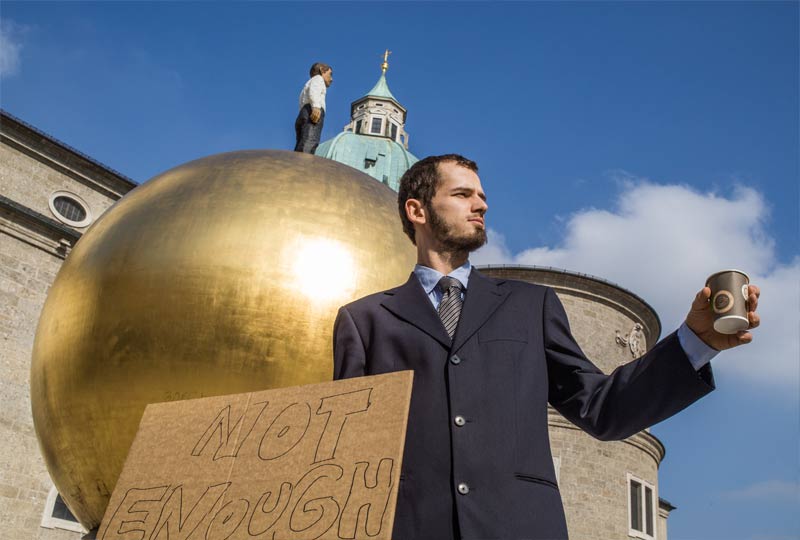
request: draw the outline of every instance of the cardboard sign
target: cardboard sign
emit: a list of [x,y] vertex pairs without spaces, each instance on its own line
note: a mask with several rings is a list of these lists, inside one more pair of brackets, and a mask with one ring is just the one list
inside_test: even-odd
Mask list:
[[256,539],[275,540],[348,539],[390,539],[392,529],[411,392],[413,373],[408,371],[291,388],[148,405],[96,538],[104,540],[131,540]]

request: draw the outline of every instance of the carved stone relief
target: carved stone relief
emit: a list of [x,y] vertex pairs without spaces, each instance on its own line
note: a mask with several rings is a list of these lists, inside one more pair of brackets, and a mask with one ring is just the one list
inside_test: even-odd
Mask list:
[[616,331],[615,342],[619,345],[623,347],[627,346],[632,354],[633,358],[637,358],[646,352],[646,339],[643,330],[643,326],[637,322],[626,336],[621,335],[619,330]]

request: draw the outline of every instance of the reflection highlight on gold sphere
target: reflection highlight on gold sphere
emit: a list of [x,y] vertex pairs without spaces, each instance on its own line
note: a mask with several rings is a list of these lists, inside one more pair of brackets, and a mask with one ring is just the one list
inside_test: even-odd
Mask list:
[[[298,292],[307,296],[311,301],[325,303],[352,298],[357,281],[357,270],[350,251],[343,243],[324,238],[303,238],[293,247],[291,256],[294,261],[293,269],[294,283]],[[324,261],[324,271],[320,273],[320,261]]]
[[332,327],[338,306],[358,297],[403,283],[415,262],[414,248],[403,234],[397,215],[396,194],[370,177],[336,162],[310,155],[279,151],[243,151],[207,157],[179,166],[136,188],[107,212],[84,235],[64,263],[48,295],[37,330],[32,359],[31,396],[35,428],[50,475],[66,503],[84,526],[91,528],[99,523],[147,403],[234,393],[325,381],[332,376]]

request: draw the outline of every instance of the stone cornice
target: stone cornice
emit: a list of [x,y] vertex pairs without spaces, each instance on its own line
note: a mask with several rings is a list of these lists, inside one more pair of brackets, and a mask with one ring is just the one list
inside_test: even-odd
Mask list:
[[50,218],[0,195],[0,231],[62,259],[67,255],[81,237],[82,234]]
[[[666,451],[664,446],[659,439],[647,431],[641,431],[632,436],[618,442],[628,444],[644,452],[654,460],[657,469],[665,456]],[[583,431],[567,420],[548,404],[548,425],[552,427],[563,429],[568,429],[578,431]]]

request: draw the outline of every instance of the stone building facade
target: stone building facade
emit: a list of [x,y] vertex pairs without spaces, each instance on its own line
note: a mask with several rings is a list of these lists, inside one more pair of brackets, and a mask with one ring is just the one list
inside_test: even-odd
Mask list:
[[60,504],[39,451],[32,420],[29,387],[31,354],[38,319],[48,291],[64,259],[88,226],[117,200],[136,186],[133,181],[30,126],[4,111],[0,111],[0,367],[0,397],[4,406],[0,412],[0,516],[3,538],[14,540],[44,539],[53,540],[80,537],[80,527],[69,519],[66,508]]

